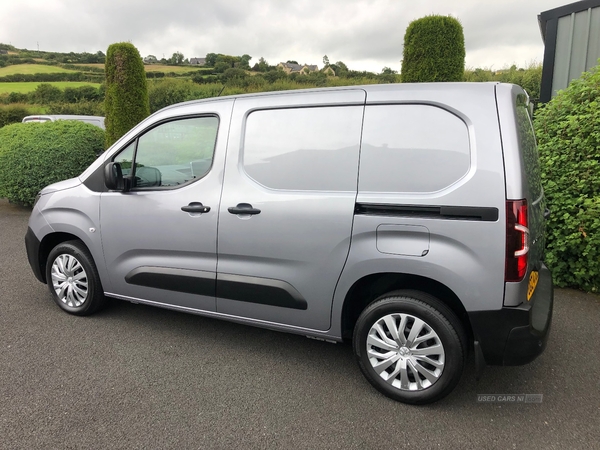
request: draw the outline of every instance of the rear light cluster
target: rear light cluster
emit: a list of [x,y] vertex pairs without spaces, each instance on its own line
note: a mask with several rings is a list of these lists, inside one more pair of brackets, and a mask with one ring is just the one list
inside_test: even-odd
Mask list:
[[529,236],[527,202],[524,198],[523,200],[508,200],[506,203],[506,248],[505,271],[505,282],[520,282],[524,277],[527,271],[529,247]]

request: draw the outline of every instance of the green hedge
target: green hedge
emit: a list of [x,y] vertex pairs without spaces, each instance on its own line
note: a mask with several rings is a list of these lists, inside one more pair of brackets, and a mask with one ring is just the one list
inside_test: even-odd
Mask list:
[[56,73],[18,74],[7,75],[0,78],[0,82],[79,82],[102,83],[105,77],[101,74],[96,74],[77,72],[73,73],[67,72],[58,72]]
[[153,113],[167,106],[178,103],[199,98],[196,94],[197,87],[192,81],[170,78],[166,78],[161,80],[149,83],[148,91],[150,110]]
[[568,286],[596,292],[600,289],[600,71],[597,67],[577,80],[573,81],[567,89],[558,93],[556,97],[536,111],[535,125],[542,165],[542,180],[551,214],[547,224],[547,238],[546,261],[558,286]]
[[464,72],[465,54],[464,34],[462,26],[458,20],[449,16],[431,15],[416,20],[410,23],[406,31],[404,39],[404,48],[401,75],[403,82],[433,82],[462,81]]
[[39,108],[30,108],[23,105],[15,104],[11,105],[5,106],[0,106],[0,128],[10,124],[22,122],[22,119],[27,116],[36,114]]
[[507,83],[517,84],[525,89],[533,102],[537,103],[539,101],[542,75],[542,63],[532,63],[526,68],[517,68],[514,64],[512,67],[500,70],[495,70],[478,68],[474,69],[466,69],[463,77],[463,81],[470,82],[484,82],[497,81]]
[[98,127],[78,121],[64,120],[55,122],[39,123],[13,124],[0,129],[0,196],[19,204],[32,205],[37,194],[44,186],[80,175],[96,158],[98,153],[104,150],[104,131]]
[[102,102],[88,101],[80,101],[76,103],[51,103],[46,108],[46,114],[55,115],[81,115],[104,116],[104,105]]
[[149,83],[148,90],[149,103],[151,112],[153,113],[167,106],[178,103],[191,100],[207,98],[217,96],[222,89],[222,85],[200,85],[188,80],[169,78],[158,80]]

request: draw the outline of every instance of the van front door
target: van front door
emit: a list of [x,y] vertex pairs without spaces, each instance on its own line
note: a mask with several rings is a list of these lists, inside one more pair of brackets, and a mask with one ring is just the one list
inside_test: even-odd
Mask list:
[[158,123],[138,136],[112,159],[121,164],[124,175],[132,178],[132,189],[127,192],[108,192],[101,195],[101,232],[106,265],[110,278],[110,286],[106,289],[108,295],[125,299],[211,311],[215,311],[216,249],[217,223],[222,183],[226,137],[233,101],[217,103],[210,112],[166,120]]
[[336,92],[269,96],[236,100],[232,117],[218,232],[217,312],[317,330],[329,330],[333,294],[348,255],[356,195],[360,138],[365,96],[363,90],[346,90]]

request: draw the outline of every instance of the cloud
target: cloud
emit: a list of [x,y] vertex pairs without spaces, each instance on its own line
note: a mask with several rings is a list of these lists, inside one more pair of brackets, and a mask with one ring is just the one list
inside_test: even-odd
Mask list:
[[514,63],[522,65],[533,59],[541,60],[543,48],[536,17],[540,12],[562,5],[565,0],[531,0],[526,3],[514,0],[487,2],[471,0],[428,0],[417,2],[390,0],[297,0],[290,2],[275,0],[205,0],[201,1],[177,0],[162,2],[107,0],[22,0],[5,5],[0,20],[0,42],[11,43],[19,48],[39,49],[50,51],[104,51],[113,42],[131,41],[143,55],[169,56],[178,50],[188,57],[203,56],[210,51],[237,55],[251,54],[256,62],[262,55],[272,64],[290,59],[321,65],[323,55],[327,54],[332,62],[342,60],[352,69],[379,71],[385,65],[399,70],[406,27],[413,20],[432,13],[456,16],[464,26],[467,54],[467,65],[500,67]]

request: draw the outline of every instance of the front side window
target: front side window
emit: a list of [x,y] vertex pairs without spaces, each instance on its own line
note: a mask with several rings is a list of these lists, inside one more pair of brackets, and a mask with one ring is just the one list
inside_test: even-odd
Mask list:
[[120,163],[123,172],[123,176],[132,178],[132,188],[176,187],[203,177],[208,173],[212,164],[218,128],[218,117],[197,117],[176,120],[161,124],[151,129],[129,145],[115,157],[114,161]]

